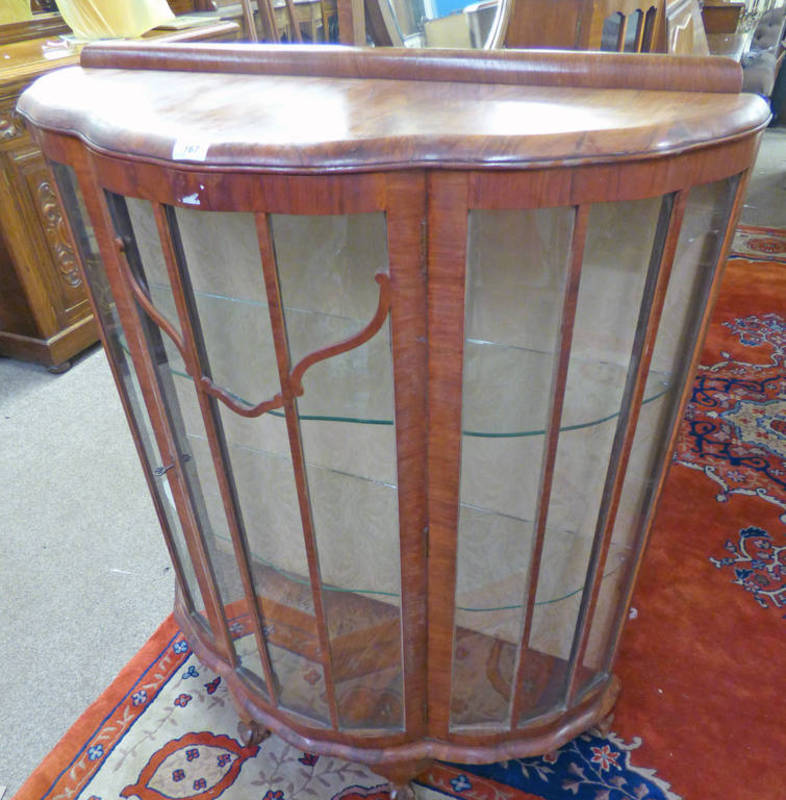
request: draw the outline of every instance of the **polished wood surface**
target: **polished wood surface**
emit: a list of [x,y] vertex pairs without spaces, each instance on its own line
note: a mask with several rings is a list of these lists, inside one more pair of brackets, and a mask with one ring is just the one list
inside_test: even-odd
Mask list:
[[[120,45],[85,49],[83,65],[118,64],[125,70],[83,68],[56,73],[37,83],[19,105],[23,112],[41,126],[76,130],[94,146],[134,157],[170,160],[179,139],[200,147],[197,160],[211,167],[241,163],[270,170],[347,171],[375,166],[406,168],[439,160],[441,165],[492,165],[504,168],[562,161],[582,162],[616,157],[636,159],[695,147],[712,139],[732,138],[762,123],[765,114],[763,102],[736,94],[740,79],[740,68],[730,61],[619,54],[484,53],[475,58],[458,58],[440,50],[416,55],[407,50],[379,53],[351,49],[250,46],[240,51],[229,46],[169,46],[149,58],[144,48]],[[130,68],[146,63],[150,69],[169,70],[151,83],[143,128],[123,98],[136,79]],[[302,125],[283,126],[270,112],[272,96],[286,119],[298,120],[302,108],[318,109],[324,122],[319,137]],[[367,100],[365,81],[382,73],[388,77],[376,85],[372,104]],[[644,115],[640,90],[630,88],[640,75],[648,90]],[[201,63],[217,69],[197,76],[185,71]],[[506,111],[491,116],[484,111],[496,103]],[[678,92],[696,90],[687,106]],[[392,117],[396,119],[396,138],[387,136]],[[247,111],[241,118],[231,113],[240,103]],[[280,73],[289,70],[308,79],[296,80]],[[361,78],[347,77],[354,70]],[[399,102],[403,91],[408,103]]]
[[[163,48],[149,58],[136,46],[86,49],[82,66],[47,77],[26,93],[19,106],[47,157],[76,171],[120,319],[192,561],[210,630],[201,622],[180,570],[176,616],[201,659],[224,677],[242,718],[268,727],[304,750],[362,761],[400,785],[434,758],[476,763],[548,752],[607,716],[619,692],[610,657],[592,685],[584,661],[629,458],[685,214],[685,201],[693,187],[721,181],[731,201],[713,219],[718,243],[707,257],[691,318],[706,323],[740,204],[741,190],[769,114],[760,98],[738,95],[739,69],[731,61],[610,55],[527,53],[463,55],[272,48]],[[509,714],[491,724],[459,724],[454,714],[457,646],[488,645],[491,636],[461,627],[457,612],[457,558],[462,466],[464,359],[471,212],[568,207],[572,221],[547,410],[530,576],[537,578],[557,453],[593,204],[657,200],[652,246],[644,260],[642,296],[633,309],[629,367],[614,425],[580,611],[568,657],[533,653],[524,640],[493,642],[510,657],[510,683],[489,680],[489,690],[509,704]],[[326,348],[323,340],[299,362],[291,353],[281,284],[284,271],[270,223],[272,216],[373,214],[385,215],[388,265],[376,311],[355,332],[357,342],[388,317],[395,391],[399,551],[401,555],[401,606],[352,593],[326,599],[297,399],[302,388],[297,364],[314,365],[327,352],[342,352],[346,342]],[[251,562],[219,419],[212,383],[186,258],[174,224],[182,210],[250,212],[274,350],[297,505],[296,536],[302,538],[306,556],[303,580],[291,581]],[[225,557],[240,564],[240,593],[230,604],[222,599],[217,554],[208,552],[184,454],[163,383],[166,336],[181,353],[194,386],[230,535]],[[341,682],[366,670],[386,668],[400,662],[405,716],[388,728],[342,723]],[[268,652],[275,645],[295,650],[323,671],[322,720],[282,705]],[[149,201],[173,298],[174,316],[165,321],[150,296],[124,197]],[[549,708],[533,710],[525,666],[540,659],[559,676],[565,695]],[[261,678],[251,681],[234,648],[229,622],[244,612],[261,656]],[[701,324],[692,331],[662,438],[669,442],[687,398],[689,371],[699,354]],[[286,608],[264,593],[278,581],[294,583],[308,610]],[[631,564],[623,598],[614,606],[609,654],[614,652],[637,566]],[[632,547],[640,560],[657,497],[650,489]],[[331,609],[350,627],[366,613],[378,620],[363,640],[363,626],[336,632]],[[535,591],[524,597],[524,629],[532,627]],[[125,87],[125,108],[111,100],[109,85]],[[668,454],[664,447],[653,483],[661,483]],[[94,295],[96,313],[109,314],[106,301]],[[351,707],[361,721],[373,701]],[[120,347],[102,324],[110,353]],[[170,130],[188,131],[188,139],[177,142]],[[314,109],[325,123],[314,131]]]
[[[55,370],[67,367],[70,358],[96,341],[98,336],[88,302],[74,249],[57,200],[50,175],[40,151],[32,142],[16,109],[19,96],[37,77],[66,66],[78,64],[81,49],[53,34],[66,32],[58,15],[48,14],[26,26],[0,26],[0,42],[4,41],[0,64],[0,270],[0,354],[39,362]],[[219,21],[180,31],[155,31],[147,36],[173,42],[234,39],[240,30],[235,23]],[[23,40],[23,30],[39,33],[44,29],[48,36]]]
[[564,86],[573,88],[659,90],[739,93],[742,78],[740,68],[716,59],[704,61],[647,54],[636,56],[613,53],[597,54],[537,51],[513,52],[503,50],[491,52],[469,51],[458,54],[453,50],[417,50],[406,48],[375,49],[327,46],[301,47],[267,45],[238,48],[230,45],[169,45],[155,50],[130,43],[93,44],[83,51],[80,62],[83,67],[164,70],[208,71],[212,73],[259,75],[306,76],[333,78],[381,79],[489,83],[497,85]]

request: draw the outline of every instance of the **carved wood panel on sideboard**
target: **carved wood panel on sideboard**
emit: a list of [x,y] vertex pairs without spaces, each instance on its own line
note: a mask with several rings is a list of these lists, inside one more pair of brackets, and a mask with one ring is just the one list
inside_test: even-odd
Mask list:
[[[78,62],[79,51],[58,44],[57,36],[67,30],[58,14],[41,14],[30,23],[19,23],[0,26],[4,57],[0,69],[0,355],[41,363],[55,372],[67,368],[72,358],[99,339],[72,244],[64,222],[48,168],[39,149],[31,140],[21,118],[15,110],[19,95],[40,75]],[[161,36],[157,40],[215,41],[236,39],[240,28],[233,22],[220,22]]]

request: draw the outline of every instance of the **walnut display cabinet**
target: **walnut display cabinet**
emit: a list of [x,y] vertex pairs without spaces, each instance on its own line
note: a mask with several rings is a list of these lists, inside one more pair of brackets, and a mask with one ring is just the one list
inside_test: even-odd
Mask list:
[[151,50],[120,44],[87,47],[79,66],[41,78],[19,105],[54,171],[106,348],[177,574],[176,616],[198,656],[224,677],[251,738],[271,730],[300,748],[364,762],[408,796],[408,781],[435,759],[480,763],[547,752],[608,717],[620,688],[612,666],[683,404],[767,111],[759,97],[740,95],[740,67],[727,60],[610,54],[515,52],[460,53],[268,46],[174,45]]

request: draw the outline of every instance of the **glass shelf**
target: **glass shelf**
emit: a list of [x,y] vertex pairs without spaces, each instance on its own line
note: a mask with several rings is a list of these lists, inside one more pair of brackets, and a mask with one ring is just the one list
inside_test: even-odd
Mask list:
[[[468,341],[465,351],[464,409],[464,436],[492,438],[539,436],[545,433],[542,423],[549,398],[549,386],[531,376],[551,376],[552,354],[490,342]],[[388,337],[381,332],[365,344],[349,352],[314,365],[304,374],[304,393],[297,403],[301,420],[393,426],[393,416]],[[560,430],[569,431],[602,424],[619,416],[608,387],[617,387],[626,375],[622,365],[573,359],[571,363],[571,373]],[[250,407],[278,392],[278,376],[272,346],[255,340],[253,368],[246,359],[239,360],[254,378],[246,377],[237,369],[237,359],[213,359],[214,381],[233,397]],[[317,339],[329,345],[352,335],[363,327],[363,322],[295,309],[286,309],[290,340]],[[255,328],[252,322],[228,306],[238,300],[197,294],[200,305],[213,305],[213,313],[201,311],[208,340],[212,329],[225,330],[230,325],[249,332]],[[646,384],[644,403],[653,402],[669,392],[670,376],[668,372],[651,371]],[[189,377],[175,347],[168,349],[172,374]],[[149,287],[157,305],[167,318],[172,319],[163,300],[167,288],[159,285]],[[268,313],[266,306],[246,304],[252,317]],[[248,393],[252,379],[258,391]],[[269,413],[284,417],[281,409]]]

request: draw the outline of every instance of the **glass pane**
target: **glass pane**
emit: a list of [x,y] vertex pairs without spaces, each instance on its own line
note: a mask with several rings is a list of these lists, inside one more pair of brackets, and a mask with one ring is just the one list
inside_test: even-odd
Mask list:
[[[147,201],[128,197],[123,199],[132,230],[135,244],[144,270],[143,275],[147,292],[156,308],[180,334],[180,326],[157,228],[151,204]],[[172,368],[185,374],[185,366],[179,353],[167,337],[166,342]]]
[[[572,644],[612,445],[625,386],[642,295],[661,206],[661,197],[633,202],[598,204],[591,207],[567,378],[563,423],[558,444],[546,533],[528,651],[546,659],[548,676],[540,681],[546,688],[521,715],[520,724],[556,702],[564,692],[563,680]],[[625,556],[615,542],[609,552],[605,576],[618,572]],[[647,400],[665,391],[665,376],[653,371],[646,388]]]
[[[246,431],[251,424],[262,425],[261,420],[236,421],[232,411],[219,410],[213,400],[207,412],[215,419],[219,440],[224,439],[227,463],[213,457],[194,385],[173,343],[145,315],[144,324],[171,426],[183,460],[189,497],[208,554],[213,575],[235,643],[238,662],[260,692],[265,695],[262,661],[253,632],[253,620],[230,532],[228,519],[216,472],[224,468],[231,483],[236,472],[243,478],[232,484],[238,500],[238,518],[242,532],[244,516],[253,521],[253,529],[243,550],[249,554],[257,601],[265,619],[280,704],[325,724],[329,718],[324,698],[324,678],[314,646],[315,625],[308,592],[302,590],[307,570],[300,569],[301,582],[292,591],[286,581],[267,580],[256,561],[259,544],[253,535],[260,522],[242,504],[250,497],[258,503],[261,491],[286,481],[279,471],[261,466],[258,458],[252,467],[247,464],[249,447],[239,454],[235,440],[224,435],[224,419],[232,420],[226,427],[246,445],[255,441]],[[244,315],[225,312],[232,298],[210,267],[220,254],[224,264],[239,231],[235,225],[222,232],[220,220],[209,219],[215,249],[202,250],[190,240],[195,221],[187,220],[181,237],[179,215],[175,215],[174,242],[182,241],[182,249],[195,263],[187,265],[186,294],[192,295],[200,320],[194,320],[196,336],[207,355],[213,354],[229,385],[239,385],[249,361],[232,356],[225,342],[238,341],[255,329],[244,327]],[[134,247],[129,248],[129,262],[142,283],[148,286],[155,306],[174,308],[173,293],[161,268],[163,261],[159,240],[147,240],[136,258]],[[132,202],[129,217],[124,221],[122,203],[115,199],[116,223],[125,234],[153,236],[152,209],[145,201]],[[232,363],[227,367],[216,353],[226,354]],[[230,267],[226,279],[241,283]],[[212,365],[208,356],[204,373],[211,374]],[[264,560],[276,566],[276,552]],[[259,304],[256,313],[267,315],[267,308]],[[290,461],[289,482],[294,482]],[[214,321],[223,317],[226,327]],[[206,321],[204,332],[201,327],[202,316]],[[285,596],[290,602],[277,602]]]
[[456,621],[451,716],[452,725],[503,723],[508,719],[514,665],[520,639],[538,486],[549,407],[550,388],[562,308],[564,280],[569,257],[574,215],[573,207],[555,209],[470,211],[469,219],[462,421],[463,425],[456,600]]
[[[318,554],[340,724],[344,728],[401,728],[403,717],[400,604],[401,591],[392,360],[388,322],[366,343],[311,366],[303,377],[304,394],[296,401]],[[379,287],[373,276],[387,270],[387,234],[384,214],[311,217],[274,215],[271,222],[292,364],[315,351],[340,342],[362,331],[374,317],[379,301]]]
[[174,212],[181,240],[213,382],[248,404],[255,405],[274,396],[280,387],[255,223],[254,214],[202,211],[177,207]]
[[[228,475],[232,478],[255,595],[265,623],[265,634],[281,705],[327,724],[330,715],[325,700],[325,683],[289,440],[281,408],[255,418],[245,418],[222,404],[213,403],[226,446]],[[189,283],[198,317],[207,375],[233,397],[254,405],[275,396],[281,390],[254,215],[177,209],[173,211],[188,270]],[[210,453],[197,408],[193,408],[195,423],[189,427],[193,445],[206,474],[206,502],[213,529],[229,536],[218,485],[210,477]],[[243,606],[245,615],[232,614],[232,624],[243,667],[260,679],[264,672],[247,607]],[[193,397],[192,387],[180,398]]]
[[641,536],[651,511],[651,493],[663,461],[668,454],[664,452],[685,372],[689,366],[696,329],[715,268],[722,237],[731,207],[736,178],[697,187],[690,191],[650,371],[670,376],[670,391],[641,409],[612,538],[614,549],[624,563],[624,569],[617,569],[604,581],[592,625],[584,665],[593,674],[609,668],[609,659],[627,590],[628,568],[637,555]]
[[[133,416],[132,426],[142,446],[147,468],[151,473],[163,463],[158,448],[150,419],[145,406],[135,367],[132,363],[116,306],[111,293],[92,227],[89,220],[81,191],[71,167],[55,164],[54,171],[61,193],[65,199],[65,207],[90,289],[106,336],[108,356],[115,366],[121,382],[118,391],[124,395]],[[185,581],[183,595],[189,607],[196,610],[200,620],[209,631],[209,624],[204,612],[205,607],[175,508],[166,474],[155,479],[157,504],[163,512],[166,527]]]

